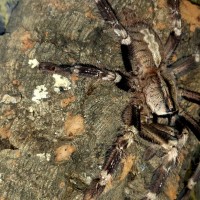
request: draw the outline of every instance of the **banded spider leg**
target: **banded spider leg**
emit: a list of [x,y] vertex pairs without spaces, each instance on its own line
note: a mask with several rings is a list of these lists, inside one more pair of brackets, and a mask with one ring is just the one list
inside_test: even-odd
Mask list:
[[39,66],[39,68],[40,70],[45,72],[45,71],[53,73],[55,73],[63,75],[74,74],[78,76],[92,77],[95,78],[100,79],[105,81],[109,81],[113,82],[118,83],[121,81],[122,77],[118,72],[115,72],[110,70],[97,68],[97,67],[92,65],[86,64],[75,64],[71,66],[69,65],[59,65],[49,62],[41,62]]

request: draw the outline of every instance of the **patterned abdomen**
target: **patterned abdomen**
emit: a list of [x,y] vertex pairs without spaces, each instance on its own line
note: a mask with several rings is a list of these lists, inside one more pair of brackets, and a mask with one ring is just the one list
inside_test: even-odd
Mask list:
[[163,58],[163,47],[161,42],[157,34],[147,25],[143,23],[137,23],[129,32],[131,36],[132,40],[133,48],[133,57],[139,67],[144,69],[144,70],[150,67],[159,67],[161,62]]
[[159,116],[162,115],[167,115],[171,114],[176,111],[175,105],[173,99],[172,99],[170,94],[169,89],[165,81],[159,73],[152,76],[149,76],[146,81],[146,85],[143,89],[143,90],[145,97],[146,103],[149,107],[150,108],[152,113],[154,113]]

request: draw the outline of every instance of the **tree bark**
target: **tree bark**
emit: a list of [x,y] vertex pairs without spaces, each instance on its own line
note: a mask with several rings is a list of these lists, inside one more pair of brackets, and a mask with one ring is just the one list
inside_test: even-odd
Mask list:
[[[94,1],[88,0],[83,1],[79,0],[21,0],[13,13],[8,26],[8,33],[0,37],[0,87],[1,91],[0,98],[0,135],[1,139],[0,164],[0,199],[22,200],[27,199],[66,199],[71,200],[82,199],[84,190],[88,187],[91,180],[98,176],[103,163],[106,152],[110,147],[123,126],[121,115],[130,98],[129,94],[117,88],[114,84],[70,76],[66,79],[72,84],[67,87],[61,85],[55,88],[53,75],[44,74],[30,63],[46,61],[62,64],[87,63],[114,70],[124,70],[121,58],[119,42],[109,25],[104,22],[99,14]],[[148,162],[142,160],[145,150],[150,144],[135,135],[134,143],[124,158],[108,191],[100,199],[113,199],[117,200],[126,199],[139,199],[146,194],[148,184],[155,169],[159,164],[161,159],[157,157]],[[168,9],[158,2],[123,0],[109,0],[119,16],[126,15],[120,19],[126,24],[143,19],[152,24],[164,42],[169,34],[170,20],[168,16]],[[190,139],[180,154],[178,166],[170,175],[159,199],[173,199],[179,189],[178,184],[183,185],[185,170],[190,164],[190,159],[198,144],[195,137],[191,135]],[[184,34],[177,51],[177,57],[193,53],[198,41],[199,31],[189,32],[189,26],[184,22]],[[200,93],[200,70],[196,69],[181,79],[179,83]],[[184,102],[183,107],[198,119],[198,106]],[[34,92],[40,85],[44,98],[35,100],[36,96]]]

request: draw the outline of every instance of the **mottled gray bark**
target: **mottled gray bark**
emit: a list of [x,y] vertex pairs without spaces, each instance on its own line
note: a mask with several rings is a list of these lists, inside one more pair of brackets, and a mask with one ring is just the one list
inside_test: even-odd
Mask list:
[[[117,88],[112,84],[89,79],[68,77],[71,89],[55,93],[54,88],[54,80],[51,75],[41,73],[37,68],[31,68],[30,61],[36,59],[40,61],[51,61],[57,63],[89,63],[97,66],[123,70],[118,39],[108,25],[104,23],[99,14],[93,0],[82,0],[21,0],[13,14],[8,27],[9,34],[0,37],[0,134],[1,140],[0,163],[0,199],[24,200],[33,199],[66,199],[71,200],[83,198],[83,192],[88,186],[91,179],[97,176],[104,161],[105,153],[121,130],[122,123],[121,118],[121,113],[129,100],[130,95]],[[146,189],[153,172],[161,159],[156,157],[147,163],[141,157],[149,144],[136,136],[133,146],[126,155],[134,154],[132,169],[124,179],[119,181],[122,171],[118,171],[111,190],[99,199],[113,199],[117,200],[126,199],[140,199],[147,191]],[[149,19],[148,21],[157,23],[161,21],[166,28],[162,30],[157,30],[164,42],[169,32],[168,27],[169,20],[166,8],[159,8],[153,11],[155,4],[147,1],[119,0],[111,0],[112,4],[119,14],[132,12],[135,19]],[[177,53],[178,57],[192,53],[198,38],[196,33],[190,33],[185,23],[185,32]],[[200,92],[200,70],[198,69],[181,79],[180,83],[190,88]],[[182,174],[179,182],[183,183],[185,170],[179,166],[172,173],[167,183],[168,186],[161,195],[160,199],[169,199],[169,186],[178,184],[178,173]],[[196,148],[197,142],[193,135],[181,154],[180,160],[188,158],[183,162],[186,170],[190,161],[189,157]],[[38,103],[34,102],[33,95],[35,88],[43,84],[47,88],[48,98],[41,99]],[[198,117],[198,106],[185,102],[184,107],[196,117]],[[58,159],[58,154],[64,152],[58,148],[64,146],[68,156],[63,159]],[[69,133],[69,119],[74,120],[79,129],[72,127],[73,131]]]

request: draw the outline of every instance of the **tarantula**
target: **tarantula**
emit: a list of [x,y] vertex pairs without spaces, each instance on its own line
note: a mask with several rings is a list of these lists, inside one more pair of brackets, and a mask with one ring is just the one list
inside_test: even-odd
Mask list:
[[[113,145],[109,155],[106,159],[101,172],[98,178],[92,181],[90,188],[85,193],[84,200],[95,199],[103,192],[106,185],[111,179],[114,172],[121,160],[126,149],[131,146],[134,134],[138,134],[144,139],[155,145],[160,146],[166,153],[163,158],[162,164],[157,168],[150,184],[149,191],[143,199],[154,200],[159,193],[163,184],[171,169],[175,164],[180,150],[186,142],[188,135],[188,130],[194,133],[198,140],[200,139],[200,125],[196,120],[182,109],[178,101],[181,98],[200,104],[200,93],[195,92],[177,87],[176,80],[183,73],[185,73],[196,66],[199,61],[199,54],[191,55],[172,64],[168,64],[172,55],[176,48],[180,40],[182,31],[181,20],[179,9],[180,0],[167,0],[173,25],[173,27],[165,44],[163,45],[160,39],[151,26],[143,22],[137,22],[127,31],[117,18],[111,6],[107,0],[95,0],[100,13],[105,21],[111,24],[115,32],[121,39],[121,44],[122,56],[126,71],[125,73],[103,69],[87,64],[63,65],[58,65],[48,62],[41,62],[39,66],[40,70],[64,75],[73,74],[80,76],[92,77],[106,81],[111,81],[118,85],[122,84],[127,91],[131,93],[132,97],[129,104],[122,113],[122,119],[125,125],[123,133],[117,138]],[[178,199],[187,198],[191,190],[198,180],[200,176],[200,163],[193,175],[189,180],[187,185],[181,192]],[[150,155],[149,159],[154,155]]]

